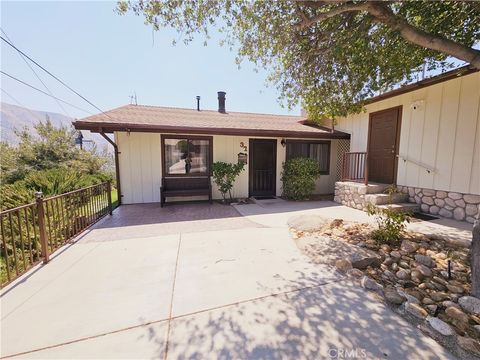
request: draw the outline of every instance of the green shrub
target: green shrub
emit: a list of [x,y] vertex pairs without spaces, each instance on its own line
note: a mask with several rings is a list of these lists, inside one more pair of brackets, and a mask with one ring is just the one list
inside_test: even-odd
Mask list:
[[296,158],[285,161],[283,165],[283,170],[281,176],[281,180],[283,184],[283,196],[289,199],[296,200],[302,200],[307,198],[312,194],[315,189],[315,184],[320,175],[320,171],[318,163],[315,160],[307,158]]
[[213,176],[214,183],[218,186],[218,188],[222,195],[224,201],[225,201],[227,192],[229,193],[230,200],[232,200],[231,188],[233,188],[233,184],[236,178],[244,168],[244,163],[242,162],[236,164],[221,162],[214,162],[212,166]]
[[399,245],[402,233],[405,229],[408,222],[410,222],[410,214],[405,212],[396,210],[391,207],[381,208],[372,204],[368,204],[366,209],[369,216],[374,216],[378,225],[378,229],[375,229],[371,234],[372,238],[380,244]]

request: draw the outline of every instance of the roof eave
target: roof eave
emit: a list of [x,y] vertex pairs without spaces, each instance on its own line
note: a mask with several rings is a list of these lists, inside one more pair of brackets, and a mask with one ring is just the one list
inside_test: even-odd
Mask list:
[[247,129],[221,128],[184,127],[174,126],[168,126],[141,124],[100,123],[96,122],[75,121],[73,124],[76,130],[88,130],[92,132],[97,132],[112,133],[116,131],[123,132],[144,132],[167,133],[199,134],[214,135],[247,136],[254,136],[300,138],[344,139],[350,139],[350,134],[338,131],[330,132],[289,131],[281,130]]

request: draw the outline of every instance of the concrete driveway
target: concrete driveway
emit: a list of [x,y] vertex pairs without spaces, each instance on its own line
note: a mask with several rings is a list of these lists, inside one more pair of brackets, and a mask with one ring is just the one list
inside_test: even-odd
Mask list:
[[2,290],[1,307],[1,356],[35,359],[113,358],[162,359],[248,359],[335,359],[344,358],[373,359],[442,359],[453,358],[446,350],[393,313],[372,295],[353,285],[329,267],[312,264],[297,249],[290,237],[285,221],[287,213],[299,214],[313,211],[314,202],[279,211],[263,211],[260,205],[245,205],[237,207],[244,216],[230,206],[199,204],[172,205],[162,209],[157,205],[135,205],[123,206],[82,236],[78,242],[57,253],[51,263],[37,268],[11,286]]

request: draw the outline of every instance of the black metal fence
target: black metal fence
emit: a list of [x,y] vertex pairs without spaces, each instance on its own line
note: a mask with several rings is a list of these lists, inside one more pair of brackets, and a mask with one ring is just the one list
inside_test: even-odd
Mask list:
[[47,263],[51,254],[64,245],[81,232],[108,214],[112,214],[111,182],[106,182],[45,199],[41,193],[36,193],[36,202],[0,212],[1,287],[11,282],[41,261]]

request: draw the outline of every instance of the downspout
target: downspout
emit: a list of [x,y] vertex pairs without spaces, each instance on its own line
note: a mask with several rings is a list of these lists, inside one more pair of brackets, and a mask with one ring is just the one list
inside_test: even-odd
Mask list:
[[121,198],[122,198],[120,181],[119,166],[119,159],[118,155],[121,153],[118,150],[118,145],[103,132],[103,130],[100,130],[99,134],[113,146],[114,150],[115,166],[116,180],[118,199],[118,205],[121,205],[122,201]]

